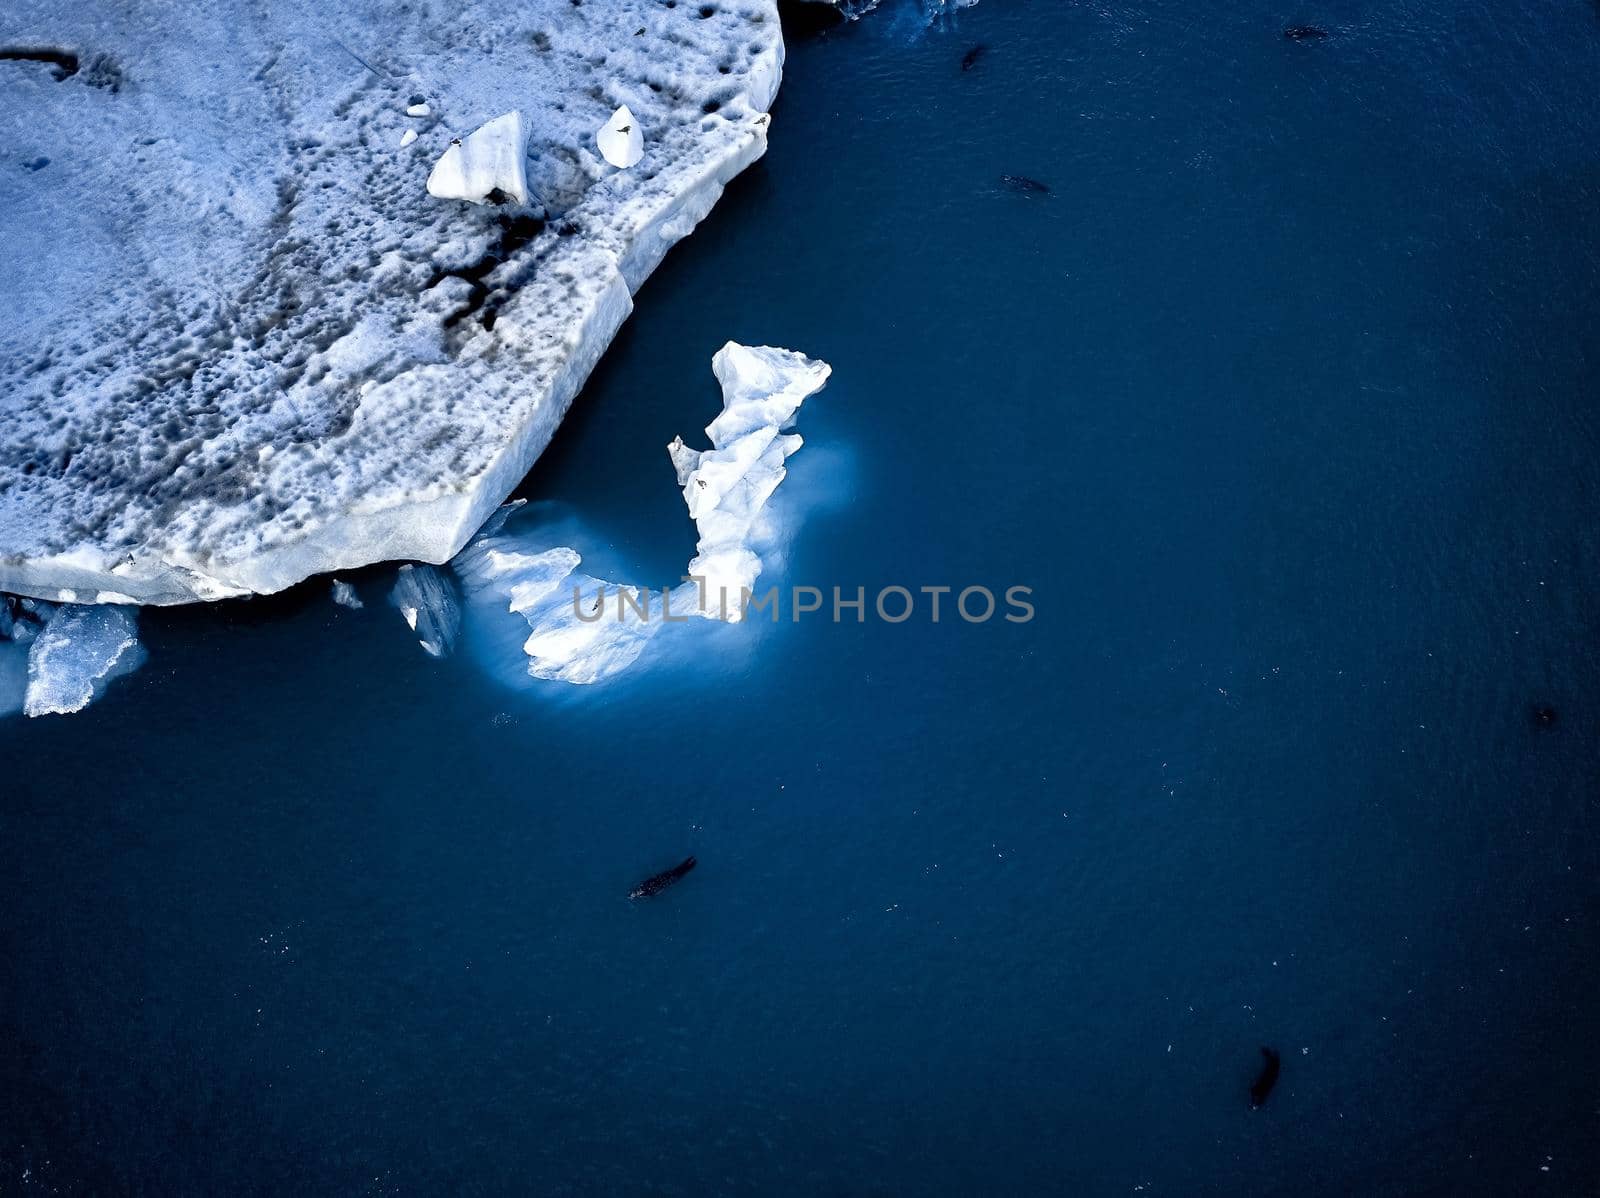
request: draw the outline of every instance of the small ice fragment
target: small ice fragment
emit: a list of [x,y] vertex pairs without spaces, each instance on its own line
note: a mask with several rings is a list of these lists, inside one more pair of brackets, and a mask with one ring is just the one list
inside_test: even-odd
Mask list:
[[417,140],[417,134],[415,130],[407,128],[403,134],[400,143],[401,148],[405,148]]
[[455,138],[433,167],[427,182],[427,191],[435,197],[483,203],[497,190],[518,203],[527,202],[525,163],[526,135],[521,111],[514,110],[486,123],[464,139]]
[[29,716],[75,713],[93,701],[112,677],[132,671],[143,659],[137,638],[135,609],[119,605],[65,606],[54,612],[29,650],[24,711]]
[[53,608],[45,607],[29,615],[19,614],[15,617],[10,634],[11,641],[19,645],[29,645],[36,639]]
[[352,585],[339,579],[334,579],[332,583],[332,596],[335,603],[346,608],[360,610],[364,605]]
[[643,157],[643,139],[640,125],[627,106],[623,105],[617,109],[595,137],[602,155],[608,163],[619,168],[630,168]]
[[401,566],[390,602],[398,608],[409,626],[417,635],[422,648],[432,656],[443,658],[452,650],[460,624],[460,611],[451,584],[439,570],[430,565],[409,565]]
[[431,115],[431,107],[426,103],[416,103],[409,105],[406,109],[406,115],[411,117],[422,118],[427,117]]

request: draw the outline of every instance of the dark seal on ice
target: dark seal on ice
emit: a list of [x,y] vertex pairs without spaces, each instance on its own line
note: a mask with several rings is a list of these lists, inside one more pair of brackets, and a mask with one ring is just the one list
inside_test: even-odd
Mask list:
[[653,897],[674,884],[697,866],[696,857],[690,856],[676,866],[655,875],[639,883],[629,895],[630,899],[635,899]]
[[1280,1070],[1280,1054],[1273,1048],[1262,1046],[1260,1051],[1264,1061],[1260,1072],[1250,1087],[1250,1101],[1252,1109],[1262,1107],[1278,1081]]

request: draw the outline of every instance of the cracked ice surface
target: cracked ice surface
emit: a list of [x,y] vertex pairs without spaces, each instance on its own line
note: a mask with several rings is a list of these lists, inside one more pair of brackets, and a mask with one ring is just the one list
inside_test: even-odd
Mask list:
[[[0,170],[0,273],[10,290],[0,325],[0,589],[55,601],[172,603],[278,590],[307,576],[385,560],[447,561],[529,469],[665,251],[706,216],[727,181],[762,153],[783,55],[775,0],[719,0],[669,7],[652,0],[420,1],[403,14],[380,2],[196,0],[175,9],[52,0],[8,0],[7,39],[73,50],[85,67],[65,78],[33,62],[0,62],[0,145],[18,161],[49,160],[40,170]],[[524,118],[528,205],[475,204],[427,195],[427,177],[450,143],[513,111]],[[595,133],[624,105],[645,132],[641,161],[621,171],[602,160]]]
[[729,342],[713,357],[713,369],[723,389],[723,410],[705,429],[713,449],[695,452],[677,437],[668,448],[685,501],[699,533],[697,551],[685,573],[696,579],[672,590],[670,596],[577,573],[581,555],[569,547],[539,549],[503,527],[521,502],[499,510],[451,564],[470,591],[498,596],[527,621],[531,631],[523,647],[532,677],[584,684],[600,681],[630,667],[669,621],[695,616],[732,622],[740,620],[743,590],[753,584],[764,566],[757,548],[772,536],[764,521],[766,504],[786,474],[785,460],[803,444],[798,434],[784,434],[804,400],[825,386],[832,368],[798,352],[770,347],[749,347]]

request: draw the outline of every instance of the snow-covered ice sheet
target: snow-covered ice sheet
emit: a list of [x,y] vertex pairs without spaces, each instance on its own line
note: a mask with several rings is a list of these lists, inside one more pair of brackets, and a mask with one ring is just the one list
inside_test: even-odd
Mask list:
[[[403,12],[377,0],[193,1],[180,6],[8,0],[4,40],[76,54],[76,73],[26,61],[0,61],[0,272],[9,290],[0,325],[0,589],[55,601],[172,603],[278,590],[310,575],[385,560],[447,561],[529,469],[665,251],[706,216],[728,180],[763,153],[783,55],[775,0],[593,0],[421,1]],[[522,113],[528,204],[478,204],[428,195],[428,174],[451,144],[509,112]],[[642,159],[623,171],[602,159],[595,134],[624,105],[643,131]]]
[[544,548],[504,529],[519,504],[507,505],[491,518],[451,565],[471,593],[493,596],[526,620],[531,631],[523,646],[531,676],[580,684],[597,682],[632,666],[657,634],[693,616],[736,623],[741,618],[743,597],[764,568],[760,550],[776,533],[763,522],[768,500],[786,475],[785,460],[803,444],[798,434],[784,434],[804,400],[825,386],[832,368],[795,351],[728,343],[713,357],[713,369],[723,389],[723,410],[705,429],[713,449],[695,452],[677,437],[668,448],[686,504],[700,534],[695,555],[685,572],[692,580],[673,587],[651,589],[609,582],[579,573],[580,555],[569,547]]

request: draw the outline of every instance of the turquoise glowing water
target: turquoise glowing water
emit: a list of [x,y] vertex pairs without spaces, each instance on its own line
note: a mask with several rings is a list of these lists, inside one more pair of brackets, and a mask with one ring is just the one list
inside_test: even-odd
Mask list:
[[[1600,878],[1597,645],[1600,247],[1600,19],[1591,5],[1367,3],[1346,11],[990,0],[932,28],[893,4],[853,26],[792,43],[769,152],[660,271],[522,494],[545,505],[598,574],[675,583],[694,541],[662,447],[716,412],[710,356],[726,339],[791,346],[833,363],[834,383],[801,411],[802,449],[777,501],[792,527],[783,584],[1033,587],[1031,624],[785,622],[716,635],[601,688],[513,687],[516,630],[475,619],[454,659],[424,657],[386,601],[391,569],[355,574],[365,610],[335,608],[321,582],[269,600],[145,614],[149,664],[77,717],[0,721],[0,1192],[28,1176],[72,1192],[927,1192],[1242,1193],[1593,1192]],[[700,868],[650,904],[625,899],[633,883],[693,852]],[[1246,1101],[1263,1043],[1283,1052],[1282,1080],[1261,1111]],[[1336,36],[1294,44],[1282,27],[1320,21]],[[1046,182],[1048,196],[1003,186],[1006,173]]]

